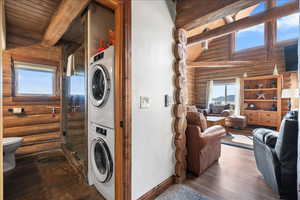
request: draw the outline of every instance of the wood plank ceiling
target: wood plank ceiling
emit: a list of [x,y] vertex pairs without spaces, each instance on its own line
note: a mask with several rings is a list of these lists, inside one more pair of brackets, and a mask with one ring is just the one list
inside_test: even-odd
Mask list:
[[[62,0],[5,0],[5,12],[6,22],[7,48],[11,48],[22,47],[40,43],[51,20],[56,13],[59,6]],[[76,43],[80,43],[82,40],[83,31],[79,17],[77,17],[72,23],[71,25],[64,35],[62,39],[65,42]]]
[[58,7],[62,0],[5,0],[6,28],[7,26],[7,47],[12,48],[22,46],[26,46],[34,44],[40,42],[46,29],[47,28],[52,17],[55,13]]

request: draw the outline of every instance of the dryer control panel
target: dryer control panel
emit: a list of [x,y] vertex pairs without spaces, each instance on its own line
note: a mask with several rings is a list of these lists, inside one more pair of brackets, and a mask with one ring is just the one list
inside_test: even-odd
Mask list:
[[107,135],[107,130],[103,128],[99,127],[96,127],[96,132],[105,136]]

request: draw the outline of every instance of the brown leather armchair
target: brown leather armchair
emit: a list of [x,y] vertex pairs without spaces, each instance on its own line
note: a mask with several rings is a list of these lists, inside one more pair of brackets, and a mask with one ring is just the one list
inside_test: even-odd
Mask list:
[[225,127],[219,126],[213,126],[207,129],[207,124],[206,119],[202,113],[194,112],[187,112],[187,120],[188,126],[186,131],[187,141],[187,148],[188,154],[187,156],[188,170],[198,176],[202,173],[216,161],[219,159],[221,151],[221,145],[220,140],[226,133]]

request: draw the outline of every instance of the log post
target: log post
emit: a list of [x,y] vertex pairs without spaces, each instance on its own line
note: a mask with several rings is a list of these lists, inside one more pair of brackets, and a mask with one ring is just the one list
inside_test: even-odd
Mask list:
[[174,33],[174,38],[176,42],[174,46],[174,55],[176,59],[174,68],[175,74],[174,82],[175,88],[175,103],[173,109],[175,119],[174,123],[175,139],[174,141],[176,149],[175,154],[176,161],[175,168],[175,183],[181,183],[185,180],[186,176],[186,168],[187,164],[186,157],[187,153],[186,144],[186,138],[185,131],[187,127],[186,115],[187,91],[187,86],[186,81],[187,77],[186,72],[187,44],[187,32],[183,29],[177,29]]

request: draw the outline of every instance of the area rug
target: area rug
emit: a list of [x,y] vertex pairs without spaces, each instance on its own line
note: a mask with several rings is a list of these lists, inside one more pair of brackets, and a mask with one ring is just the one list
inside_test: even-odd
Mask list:
[[253,150],[253,137],[251,136],[242,135],[238,134],[228,134],[221,139],[221,143],[227,145],[238,147],[246,149]]
[[212,200],[202,195],[191,188],[187,186],[180,184],[176,184],[167,189],[167,190],[155,199],[156,200]]

